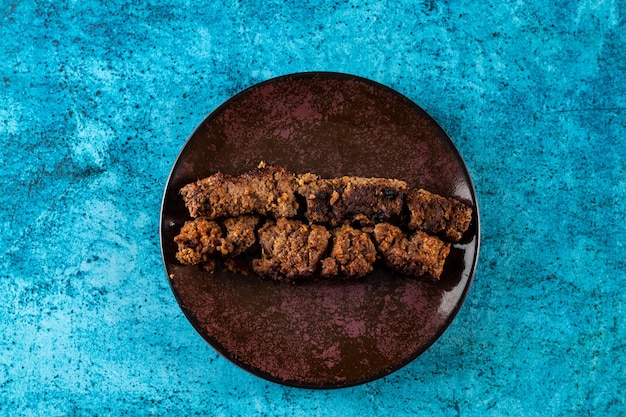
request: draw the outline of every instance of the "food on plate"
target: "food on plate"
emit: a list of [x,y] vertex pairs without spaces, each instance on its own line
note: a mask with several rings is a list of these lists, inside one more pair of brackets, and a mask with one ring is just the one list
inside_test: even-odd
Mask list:
[[174,240],[178,246],[177,259],[183,264],[191,265],[209,261],[213,262],[214,255],[220,254],[225,257],[233,257],[245,252],[253,246],[256,242],[255,230],[260,220],[259,216],[247,215],[225,219],[222,223],[204,218],[198,218],[186,222],[182,228],[180,234],[176,236]]
[[374,227],[374,237],[381,255],[386,265],[393,270],[406,275],[419,276],[428,276],[434,279],[439,279],[443,270],[444,264],[450,250],[450,244],[419,230],[408,237],[399,227],[386,223],[380,223]]
[[373,265],[377,258],[376,248],[369,234],[361,230],[352,227],[348,225],[343,225],[332,231],[332,248],[328,257],[322,260],[321,276],[326,277],[340,276],[346,278],[362,277],[373,270]]
[[192,220],[186,222],[174,240],[178,246],[177,259],[184,265],[200,264],[205,271],[214,272],[221,266],[223,270],[247,275],[252,272],[274,280],[287,281],[316,277],[345,279],[363,277],[378,267],[385,267],[397,273],[412,276],[426,276],[436,280],[440,278],[452,243],[459,242],[472,221],[472,208],[459,200],[448,198],[420,189],[409,189],[406,182],[396,179],[347,176],[325,179],[313,173],[294,174],[279,166],[267,166],[263,162],[257,168],[238,176],[219,173],[184,186],[181,193]]
[[222,235],[222,230],[220,225],[216,222],[203,218],[199,218],[194,220],[185,222],[179,234],[174,239],[178,246],[177,259],[183,264],[191,265],[209,261],[218,249],[221,243]]
[[254,214],[267,215],[275,217],[294,217],[297,213],[299,206],[294,192],[297,185],[295,176],[283,168],[276,166],[266,166],[262,163],[258,168],[237,176],[222,173],[218,173],[184,186],[180,192],[189,211],[191,217],[204,217],[208,219],[216,219],[222,217],[233,217],[245,214]]
[[413,230],[420,230],[435,235],[439,235],[448,240],[454,242],[458,242],[470,225],[472,217],[472,208],[457,200],[444,197],[427,191],[422,189],[417,189],[408,191],[406,198],[406,204],[410,213],[409,228]]
[[357,223],[364,226],[382,222],[399,221],[402,212],[404,196],[407,188],[406,182],[393,179],[347,176],[330,179],[323,179],[309,173],[300,176],[297,192],[306,199],[306,209],[305,216],[310,222],[319,223],[327,223],[334,227],[342,224]]
[[233,257],[241,254],[249,250],[256,242],[256,229],[260,221],[260,217],[255,215],[243,215],[233,218],[228,218],[223,221],[225,236],[220,243],[219,252],[224,256]]
[[298,220],[279,218],[277,221],[270,220],[258,230],[259,241],[261,248],[261,258],[252,260],[252,269],[259,275],[279,280],[293,280],[298,278],[309,277],[313,275],[327,249],[330,233],[324,226],[304,223]]

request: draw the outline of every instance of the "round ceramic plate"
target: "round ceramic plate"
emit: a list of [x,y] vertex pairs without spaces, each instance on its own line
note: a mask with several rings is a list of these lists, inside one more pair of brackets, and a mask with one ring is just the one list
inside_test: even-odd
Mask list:
[[[228,100],[205,119],[187,141],[173,167],[162,202],[161,233],[162,254],[172,290],[185,315],[202,337],[224,356],[240,367],[260,377],[291,386],[315,388],[335,388],[365,383],[392,373],[415,359],[437,340],[450,324],[467,295],[475,271],[480,239],[477,203],[470,175],[457,149],[442,128],[422,109],[402,95],[380,84],[351,75],[332,73],[300,73],[268,80],[245,90]],[[179,192],[184,185],[217,172],[240,174],[256,167],[260,161],[281,166],[295,173],[313,172],[323,177],[354,176],[395,178],[442,195],[462,199],[474,208],[474,216],[470,228],[459,243],[453,246],[439,281],[395,275],[381,267],[363,279],[350,281],[316,280],[291,284],[224,272],[210,274],[195,266],[182,266],[175,258],[177,247],[173,240],[189,216]]]

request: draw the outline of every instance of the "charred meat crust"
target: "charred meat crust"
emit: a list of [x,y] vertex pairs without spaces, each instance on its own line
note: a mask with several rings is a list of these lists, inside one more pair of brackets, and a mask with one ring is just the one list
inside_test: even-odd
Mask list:
[[222,256],[224,268],[228,271],[248,274],[251,270],[261,276],[277,280],[290,281],[313,276],[317,272],[323,277],[359,278],[371,272],[379,254],[390,269],[399,273],[412,276],[427,276],[439,280],[447,256],[450,250],[450,244],[419,230],[408,237],[399,227],[386,223],[380,223],[373,227],[374,244],[368,232],[345,225],[329,231],[322,225],[304,223],[298,220],[282,218],[267,221],[258,231],[258,242],[262,255],[247,262],[244,254],[258,243],[255,231],[260,221],[259,216],[240,216],[225,220],[223,225],[215,221],[199,218],[185,223],[175,240],[178,245],[177,259],[184,264],[202,264],[203,269],[213,273],[216,269],[216,257]]
[[450,244],[442,241],[436,237],[431,236],[422,231],[418,231],[408,237],[399,227],[386,223],[376,224],[374,231],[374,237],[379,251],[386,265],[391,269],[402,274],[412,276],[428,276],[436,280],[440,278],[446,258],[450,250]]
[[383,223],[401,224],[404,207],[409,212],[408,229],[424,231],[452,242],[458,242],[469,227],[472,219],[472,208],[458,200],[434,194],[422,189],[409,189],[404,181],[381,178],[347,177],[323,179],[312,173],[296,175],[278,166],[264,166],[237,176],[219,173],[185,186],[180,190],[191,217],[204,217],[209,220],[227,217],[234,217],[252,213],[275,218],[296,218],[303,213],[309,222],[337,227],[343,224],[355,224],[363,227]]
[[408,191],[406,198],[406,204],[410,213],[409,228],[413,230],[420,230],[434,235],[438,235],[449,241],[458,242],[469,227],[472,217],[472,208],[459,201],[434,194],[422,189]]
[[372,271],[378,258],[392,271],[411,276],[428,276],[439,279],[452,242],[459,242],[472,220],[472,208],[460,201],[431,193],[422,189],[409,189],[404,181],[383,178],[345,177],[325,179],[311,173],[295,175],[278,166],[262,166],[238,176],[218,173],[181,188],[181,194],[193,220],[186,222],[174,240],[178,246],[177,260],[186,265],[200,264],[205,271],[216,272],[218,261],[225,271],[247,274],[253,272],[272,279],[288,281],[315,276],[345,278],[361,277]]
[[302,195],[306,200],[307,206],[305,215],[310,222],[317,223],[327,223],[334,227],[343,224],[357,223],[363,226],[370,225],[381,222],[399,221],[402,211],[407,184],[403,181],[383,178],[345,177],[330,179],[313,178],[309,176],[300,178],[297,193]]
[[218,173],[185,186],[180,191],[191,217],[204,217],[208,219],[216,219],[222,217],[235,217],[240,215],[253,213],[276,217],[293,217],[297,215],[298,207],[295,191],[297,185],[295,175],[280,167],[274,166],[267,166],[250,171],[238,176]]
[[245,215],[226,219],[222,223],[204,218],[199,218],[186,222],[174,240],[178,246],[177,259],[183,264],[191,265],[206,262],[213,259],[216,254],[225,257],[234,257],[248,251],[256,242],[256,228],[260,221],[259,216]]
[[327,247],[330,234],[324,226],[307,224],[297,220],[280,218],[276,221],[270,221],[260,228],[258,232],[262,254],[260,259],[253,259],[252,264],[253,271],[262,276],[278,280],[284,280],[289,281],[300,278],[309,277],[314,274]]
[[260,217],[253,215],[243,215],[235,218],[228,218],[223,221],[225,232],[225,236],[222,240],[219,249],[222,256],[234,257],[247,251],[255,245],[257,240],[256,233],[256,229],[260,222]]
[[348,225],[344,225],[332,231],[332,247],[328,257],[322,260],[321,276],[326,277],[332,277],[337,276],[347,278],[356,278],[364,276],[373,270],[373,265],[376,260],[377,256],[376,248],[369,234],[361,230],[352,227]]
[[183,264],[191,265],[209,261],[214,255],[221,243],[222,237],[222,231],[221,226],[216,222],[202,218],[185,222],[180,232],[174,239],[178,246],[177,259]]

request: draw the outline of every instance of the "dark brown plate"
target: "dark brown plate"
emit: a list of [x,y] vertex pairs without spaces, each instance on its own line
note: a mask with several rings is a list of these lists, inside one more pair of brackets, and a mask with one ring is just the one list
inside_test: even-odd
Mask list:
[[[298,387],[332,388],[356,385],[385,376],[409,363],[431,346],[450,324],[466,297],[475,271],[480,239],[477,203],[470,175],[457,149],[444,131],[425,111],[399,93],[372,81],[349,75],[333,73],[302,73],[275,78],[251,87],[228,100],[205,119],[187,141],[173,167],[162,202],[161,235],[162,254],[172,290],[185,315],[204,339],[229,360],[251,373],[275,382]],[[439,282],[413,277],[396,276],[380,268],[361,280],[346,282],[326,280],[288,284],[228,273],[209,274],[194,266],[182,266],[175,260],[176,246],[173,239],[189,216],[179,194],[180,188],[186,184],[220,171],[231,174],[240,174],[255,167],[261,161],[277,164],[297,173],[313,172],[325,177],[348,175],[396,178],[445,196],[461,198],[473,206],[475,217],[461,243],[454,245]]]

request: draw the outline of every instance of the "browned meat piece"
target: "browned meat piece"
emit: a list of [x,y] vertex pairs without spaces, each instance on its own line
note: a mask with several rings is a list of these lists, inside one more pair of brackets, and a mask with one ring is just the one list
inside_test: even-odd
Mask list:
[[[298,184],[297,193],[306,199],[306,217],[310,222],[317,223],[328,223],[333,218],[332,213],[332,209],[330,201],[334,191],[331,180],[321,179],[315,174],[308,173],[302,174],[298,177]],[[339,195],[335,192],[335,200]]]
[[333,230],[333,246],[329,257],[322,261],[322,270],[321,275],[327,277],[340,275],[346,278],[362,277],[373,270],[373,264],[376,259],[376,249],[368,233],[362,231],[354,228],[348,225],[344,225],[337,229]]
[[307,204],[306,217],[310,222],[319,223],[328,223],[333,226],[356,222],[362,225],[372,225],[376,223],[399,220],[403,206],[404,194],[408,185],[403,181],[393,179],[354,177],[345,177],[330,179],[320,179],[306,174],[299,177],[298,193],[306,199]]
[[209,261],[217,249],[222,239],[222,231],[220,226],[217,222],[208,220],[203,218],[199,218],[192,221],[186,222],[182,228],[179,235],[176,236],[174,240],[178,246],[177,259],[183,264],[191,265]]
[[457,200],[443,197],[418,188],[407,193],[407,206],[410,212],[409,228],[424,231],[430,234],[438,235],[453,242],[458,242],[470,224],[472,216],[472,208]]
[[260,221],[259,216],[249,215],[243,215],[238,217],[225,219],[223,223],[226,231],[226,236],[220,241],[219,251],[222,255],[232,257],[243,253],[252,247],[256,242],[255,231]]
[[270,221],[258,230],[259,240],[262,250],[262,258],[252,260],[252,268],[257,274],[279,280],[292,280],[305,277],[309,277],[314,274],[327,247],[330,234],[323,226],[306,224],[299,221],[283,218],[279,218],[276,222]]
[[235,176],[219,173],[184,186],[180,192],[192,217],[205,217],[211,219],[222,217],[234,217],[244,214],[250,214],[254,213],[276,217],[293,217],[297,214],[298,206],[294,192],[297,186],[296,177],[291,173],[280,167],[272,166],[263,166],[238,176]]
[[[208,271],[216,271],[218,256],[225,271],[244,273],[253,271],[262,276],[288,281],[320,274],[325,277],[361,277],[372,271],[378,252],[389,268],[400,273],[415,276],[425,275],[439,279],[451,245],[440,240],[458,242],[471,223],[472,208],[461,202],[421,190],[408,190],[405,181],[381,178],[347,177],[323,179],[311,173],[296,176],[280,167],[260,164],[258,168],[238,176],[219,173],[183,187],[181,193],[191,216],[196,219],[185,223],[175,241],[178,246],[177,259],[184,264],[199,264]],[[405,202],[410,214],[409,229],[416,232],[408,236],[398,227],[390,223],[401,223]],[[298,198],[303,198],[307,203],[305,215],[310,222],[306,223],[292,218],[298,216]],[[249,260],[257,247],[261,247],[261,258]],[[260,215],[272,217],[257,232],[261,219]],[[331,235],[326,226],[334,228]],[[332,248],[328,243],[332,235]]]
[[383,223],[375,225],[374,236],[379,250],[387,266],[393,270],[409,276],[429,276],[434,279],[440,278],[446,258],[450,250],[450,244],[444,242],[437,238],[420,231],[417,232],[408,238],[401,229],[391,224]]
[[[258,216],[245,215],[237,217],[225,219],[223,223],[226,234],[222,232],[222,226],[216,221],[200,217],[185,223],[180,232],[174,239],[178,246],[177,259],[184,264],[195,264],[212,261],[214,263],[214,255],[221,255],[225,257],[233,257],[243,253],[252,247],[256,242],[255,230],[260,220]],[[215,266],[209,268],[214,270]]]

